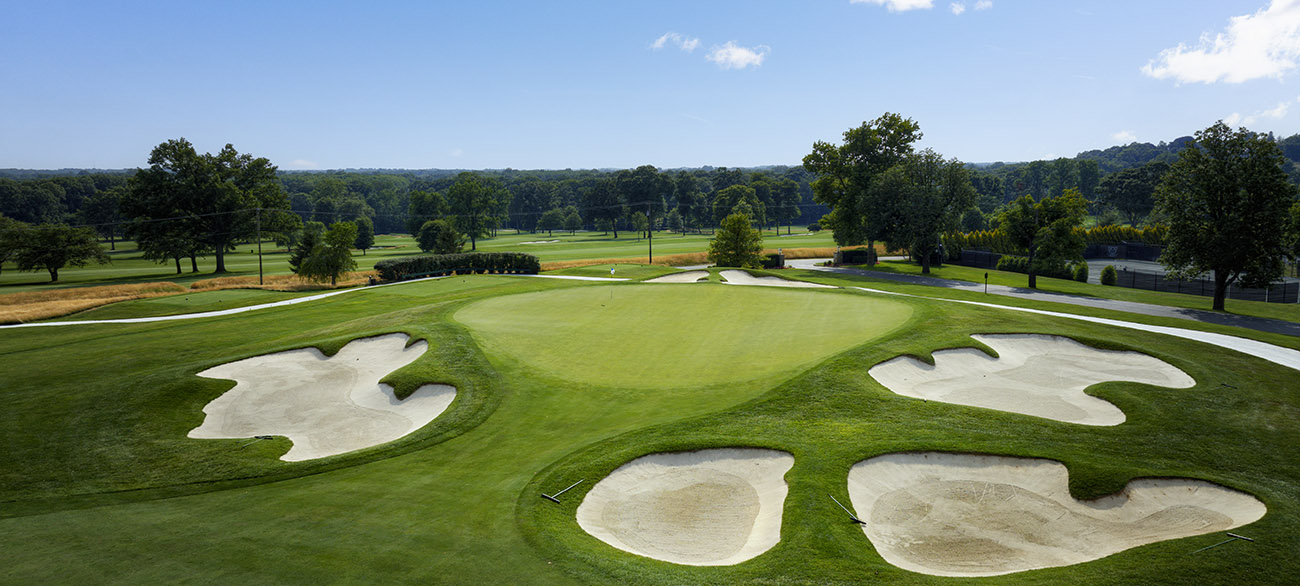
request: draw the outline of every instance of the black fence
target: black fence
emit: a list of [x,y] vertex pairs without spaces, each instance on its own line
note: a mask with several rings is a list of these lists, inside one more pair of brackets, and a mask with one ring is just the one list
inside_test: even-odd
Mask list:
[[[1130,288],[1207,296],[1214,296],[1214,282],[1209,279],[1183,280],[1171,278],[1159,273],[1132,270],[1121,268],[1116,270],[1117,278],[1116,285]],[[1300,298],[1300,283],[1285,283],[1273,285],[1267,288],[1245,288],[1233,285],[1228,288],[1227,298],[1241,300],[1280,303],[1296,303]]]
[[[1117,267],[1117,286],[1137,289],[1207,296],[1214,296],[1214,282],[1209,279],[1183,280],[1168,277],[1161,273],[1133,270]],[[1267,288],[1245,288],[1234,285],[1227,290],[1227,298],[1232,299],[1278,303],[1300,303],[1300,283],[1274,284]],[[1122,243],[1117,245],[1089,245],[1084,256],[1091,259],[1106,258],[1155,261],[1159,256],[1161,247],[1138,243]],[[955,264],[984,269],[995,269],[1003,254],[980,250],[964,249]]]

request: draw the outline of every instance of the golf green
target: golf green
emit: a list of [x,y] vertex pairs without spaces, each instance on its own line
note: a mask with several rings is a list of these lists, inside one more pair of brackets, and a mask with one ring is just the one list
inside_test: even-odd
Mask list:
[[874,340],[907,322],[913,312],[908,305],[893,301],[832,292],[726,286],[717,284],[664,285],[641,284],[570,288],[490,298],[465,307],[455,314],[455,319],[469,327],[481,344],[534,370],[538,374],[580,383],[634,389],[697,387],[753,381],[808,367],[840,351]]

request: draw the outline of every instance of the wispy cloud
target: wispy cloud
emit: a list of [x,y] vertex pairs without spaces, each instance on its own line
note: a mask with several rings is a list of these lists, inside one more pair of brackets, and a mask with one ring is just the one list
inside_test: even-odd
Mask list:
[[700,42],[699,38],[687,37],[675,32],[668,32],[658,38],[651,44],[651,48],[655,50],[659,50],[670,43],[687,52],[692,52],[699,46]]
[[316,162],[304,159],[296,159],[291,161],[288,166],[295,169],[316,169],[320,167]]
[[[1246,126],[1252,125],[1262,120],[1267,119],[1279,120],[1287,116],[1291,106],[1294,102],[1290,101],[1283,101],[1271,108],[1259,111],[1249,115],[1245,115],[1235,112],[1223,118],[1223,121],[1230,126],[1235,126],[1239,124]],[[1300,102],[1300,98],[1297,98],[1296,102]]]
[[982,11],[990,9],[993,7],[993,0],[980,0],[974,4],[974,10],[978,11]]
[[1272,0],[1268,7],[1251,14],[1231,18],[1225,31],[1214,35],[1203,34],[1194,48],[1181,43],[1177,47],[1166,49],[1142,68],[1143,73],[1157,79],[1172,79],[1179,83],[1214,83],[1220,81],[1238,83],[1266,77],[1279,78],[1297,66],[1296,60],[1300,57],[1300,0]]
[[463,149],[459,148],[454,148],[447,152],[450,157],[457,158],[461,157],[464,153]]
[[885,6],[891,12],[902,12],[919,9],[929,9],[933,8],[933,0],[851,0],[851,3],[873,4],[879,6]]
[[950,9],[953,14],[958,16],[962,14],[966,11],[965,3],[961,2],[955,2],[950,4]]
[[739,46],[733,41],[729,41],[721,46],[715,46],[706,57],[710,61],[715,62],[721,69],[743,69],[751,67],[757,68],[762,65],[763,61],[770,52],[770,48],[764,45],[760,45],[752,48]]
[[1131,131],[1127,130],[1123,130],[1113,134],[1111,138],[1121,144],[1128,144],[1136,141],[1137,139],[1136,135]]

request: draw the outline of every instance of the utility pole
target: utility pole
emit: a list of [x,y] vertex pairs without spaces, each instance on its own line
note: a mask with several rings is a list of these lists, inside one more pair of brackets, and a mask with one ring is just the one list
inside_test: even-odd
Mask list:
[[260,215],[261,209],[260,207],[255,211],[257,212],[256,219],[256,230],[259,270],[259,285],[263,285],[263,274],[262,251],[262,240],[260,230]]

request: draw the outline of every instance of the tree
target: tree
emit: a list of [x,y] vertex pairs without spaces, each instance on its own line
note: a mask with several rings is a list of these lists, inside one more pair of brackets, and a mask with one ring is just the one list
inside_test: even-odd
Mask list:
[[489,236],[492,229],[496,227],[500,214],[499,203],[509,194],[501,185],[500,181],[490,178],[485,179],[474,173],[465,172],[458,175],[456,181],[447,191],[447,202],[457,230],[465,234],[470,240],[472,250],[476,250],[477,239]]
[[665,221],[669,230],[676,231],[683,237],[685,234],[685,227],[683,218],[679,207],[669,211],[665,218]]
[[418,242],[422,251],[437,254],[451,254],[460,252],[467,238],[456,230],[453,224],[445,220],[433,220],[426,223],[418,232]]
[[571,235],[575,235],[577,230],[582,229],[583,223],[581,216],[575,206],[566,206],[564,210],[563,229],[570,231]]
[[1026,195],[1012,202],[998,218],[1000,228],[1012,244],[1028,251],[1028,288],[1036,288],[1037,268],[1045,263],[1082,260],[1082,253],[1086,245],[1081,234],[1074,229],[1080,227],[1087,211],[1087,203],[1076,189],[1068,189],[1060,195],[1035,202],[1033,195]]
[[738,205],[744,202],[748,207],[750,217],[760,225],[764,224],[766,209],[765,205],[758,199],[756,190],[743,184],[736,184],[723,189],[716,193],[713,203],[713,216],[715,225],[721,225],[722,220],[735,212]]
[[875,177],[897,164],[913,150],[912,144],[922,137],[918,124],[897,114],[887,113],[877,119],[845,132],[843,144],[838,146],[820,141],[813,144],[813,152],[803,158],[803,167],[818,176],[811,184],[815,201],[830,208],[822,223],[834,230],[834,240],[841,246],[867,244],[879,238],[880,227],[872,222],[876,219],[867,202],[868,191]]
[[1100,182],[1097,189],[1098,201],[1111,206],[1123,213],[1130,224],[1135,226],[1152,211],[1154,204],[1154,194],[1164,175],[1169,169],[1169,165],[1155,160],[1141,167],[1121,170],[1108,176]]
[[304,222],[301,232],[293,248],[288,261],[292,272],[299,275],[310,257],[315,254],[322,241],[322,236],[326,229],[323,223],[314,221]]
[[27,238],[28,224],[0,215],[0,268],[6,262],[15,257]]
[[630,227],[634,230],[642,234],[644,234],[649,228],[649,221],[645,214],[637,210],[628,216]]
[[775,204],[772,215],[778,224],[784,222],[787,226],[787,236],[791,233],[791,223],[801,215],[799,207],[802,199],[798,183],[786,177],[776,180],[774,188]]
[[83,201],[78,213],[81,222],[90,225],[102,236],[108,239],[110,243],[110,250],[115,250],[115,240],[121,223],[120,204],[121,198],[127,189],[119,186],[104,192],[97,193]]
[[761,264],[762,238],[761,232],[752,226],[753,219],[742,213],[728,215],[721,223],[721,227],[710,242],[708,259],[717,266],[758,268]]
[[599,225],[607,226],[613,231],[615,240],[618,236],[616,221],[625,214],[625,203],[612,179],[600,179],[583,195],[582,204],[589,218],[595,221]]
[[1250,287],[1263,287],[1280,277],[1283,269],[1289,208],[1295,201],[1297,188],[1288,182],[1284,166],[1285,160],[1279,147],[1265,136],[1240,128],[1236,132],[1220,121],[1197,134],[1179,154],[1155,192],[1155,210],[1169,226],[1165,249],[1159,260],[1173,276],[1190,278],[1212,270],[1215,284],[1213,310],[1223,310],[1227,288],[1235,282]]
[[407,232],[413,236],[417,234],[423,225],[429,221],[441,218],[448,213],[448,205],[443,195],[437,192],[413,191],[410,193],[407,213],[406,226]]
[[110,262],[108,257],[99,246],[95,231],[89,228],[74,228],[65,224],[41,224],[19,232],[21,239],[14,259],[19,271],[30,271],[47,270],[51,277],[51,282],[58,282],[58,270],[68,265],[81,267],[93,261],[101,265]]
[[151,152],[148,169],[138,170],[130,182],[131,192],[123,201],[123,211],[138,221],[164,221],[172,225],[169,229],[141,231],[140,236],[170,240],[179,237],[190,238],[204,250],[212,252],[216,259],[215,273],[225,272],[224,255],[239,241],[254,237],[258,227],[276,232],[276,228],[259,221],[261,209],[288,209],[288,199],[276,175],[276,167],[265,158],[254,158],[248,154],[239,154],[229,143],[217,154],[199,155],[187,140],[180,138],[161,143]]
[[336,222],[330,226],[313,249],[311,253],[299,267],[297,273],[300,277],[319,282],[329,280],[332,286],[337,284],[338,276],[357,267],[351,253],[351,248],[357,237],[357,226],[350,222]]
[[374,225],[371,219],[365,216],[361,216],[356,219],[354,223],[357,229],[356,239],[353,246],[361,250],[364,257],[366,250],[374,245],[375,240]]
[[551,236],[552,231],[556,229],[562,229],[564,225],[564,214],[562,210],[557,208],[553,208],[543,213],[539,219],[536,226],[537,230],[544,230],[548,232],[548,236]]
[[941,155],[929,148],[918,153],[907,155],[901,162],[882,173],[873,184],[868,195],[875,213],[881,217],[881,235],[891,249],[905,248],[921,262],[923,275],[930,272],[931,257],[936,250],[942,233],[956,228],[964,211],[973,208],[977,195],[970,183],[968,173],[963,164],[955,159],[945,161]]

